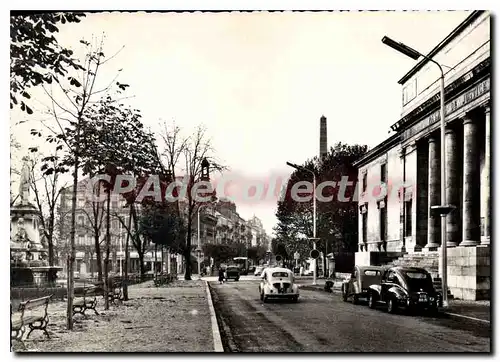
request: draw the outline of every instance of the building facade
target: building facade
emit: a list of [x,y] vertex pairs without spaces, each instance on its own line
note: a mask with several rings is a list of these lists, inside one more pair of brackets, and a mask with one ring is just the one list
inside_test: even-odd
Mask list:
[[424,58],[399,81],[402,86],[402,115],[400,120],[391,127],[394,134],[369,152],[355,164],[359,167],[359,250],[356,254],[356,264],[384,264],[392,262],[396,258],[416,261],[418,257],[400,258],[405,253],[419,254],[423,263],[436,276],[441,275],[438,259],[441,246],[441,217],[435,215],[430,207],[441,203],[440,190],[441,182],[446,182],[446,200],[456,208],[446,217],[448,258],[448,287],[454,296],[462,299],[487,299],[490,295],[490,258],[491,212],[490,191],[491,157],[490,130],[491,117],[490,94],[491,63],[490,50],[490,13],[483,11],[474,11],[451,33],[426,56],[445,66],[445,122],[446,179],[441,181],[440,128],[440,73],[438,67]]

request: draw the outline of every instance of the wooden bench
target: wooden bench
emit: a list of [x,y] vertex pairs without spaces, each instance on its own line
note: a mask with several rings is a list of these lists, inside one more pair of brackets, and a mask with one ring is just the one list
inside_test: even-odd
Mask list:
[[154,283],[156,287],[158,287],[172,282],[173,281],[177,279],[177,275],[175,274],[162,274],[164,273],[157,275],[154,280]]
[[24,343],[22,340],[27,326],[29,329],[26,339],[28,338],[33,330],[42,330],[46,336],[50,338],[47,328],[49,321],[47,310],[49,302],[53,295],[43,297],[25,301],[20,303],[18,310],[19,313],[12,313],[12,303],[11,306],[11,348],[12,346],[12,339],[21,342],[24,347]]
[[93,310],[96,315],[100,315],[99,314],[96,309],[97,305],[97,297],[100,293],[99,289],[95,286],[88,286],[83,288],[83,292],[79,293],[75,293],[75,297],[76,297],[73,301],[73,317],[77,314],[81,314],[85,317],[87,317],[84,313],[88,310]]
[[123,298],[122,291],[122,282],[120,281],[116,281],[111,283],[111,285],[108,289],[108,296],[109,302],[115,303],[116,301],[121,302]]

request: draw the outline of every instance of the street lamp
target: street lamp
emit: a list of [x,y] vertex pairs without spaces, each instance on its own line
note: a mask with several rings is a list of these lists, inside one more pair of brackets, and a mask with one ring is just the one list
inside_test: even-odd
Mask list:
[[382,39],[382,43],[415,60],[422,57],[437,65],[441,73],[440,80],[440,121],[441,143],[441,162],[440,166],[441,170],[441,205],[433,205],[430,209],[441,215],[441,260],[440,258],[443,300],[443,307],[448,308],[447,271],[447,252],[446,229],[446,217],[456,206],[446,204],[446,162],[445,139],[445,128],[446,124],[445,117],[445,96],[444,73],[441,65],[431,58],[424,55],[412,48],[400,42],[397,42],[385,36]]
[[200,210],[204,207],[209,206],[213,206],[213,203],[209,203],[207,204],[203,204],[198,207],[197,214],[197,247],[196,252],[197,250],[197,256],[198,272],[201,278],[200,263],[200,255],[201,251],[200,238]]
[[[298,170],[301,170],[306,171],[311,173],[313,177],[313,239],[313,249],[316,249],[316,194],[316,178],[315,173],[311,170],[295,164],[288,162],[286,162],[287,165]],[[316,285],[316,259],[312,259],[314,260],[313,265],[313,285]]]

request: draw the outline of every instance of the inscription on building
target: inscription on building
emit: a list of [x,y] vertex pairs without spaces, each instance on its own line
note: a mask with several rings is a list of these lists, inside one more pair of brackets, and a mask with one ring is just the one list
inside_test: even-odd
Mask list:
[[[450,101],[445,105],[445,114],[448,115],[456,111],[456,110],[473,101],[490,90],[490,79],[488,78],[475,86],[475,87],[466,92]],[[440,120],[440,111],[438,110],[408,129],[404,131],[404,139],[407,139],[417,134],[423,130],[429,127]]]

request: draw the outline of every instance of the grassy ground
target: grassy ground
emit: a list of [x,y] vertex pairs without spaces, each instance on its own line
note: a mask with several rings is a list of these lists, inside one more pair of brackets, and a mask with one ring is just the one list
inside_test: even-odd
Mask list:
[[50,341],[39,331],[34,331],[25,343],[26,349],[14,342],[13,351],[66,352],[213,352],[213,341],[209,311],[204,282],[197,280],[191,281],[177,281],[166,287],[155,288],[151,282],[129,287],[130,300],[120,305],[110,307],[108,311],[104,311],[104,301],[100,299],[98,309],[100,315],[94,315],[91,310],[87,319],[77,315],[73,331],[66,331],[66,302],[57,302],[49,305],[50,324],[48,330],[51,336]]

